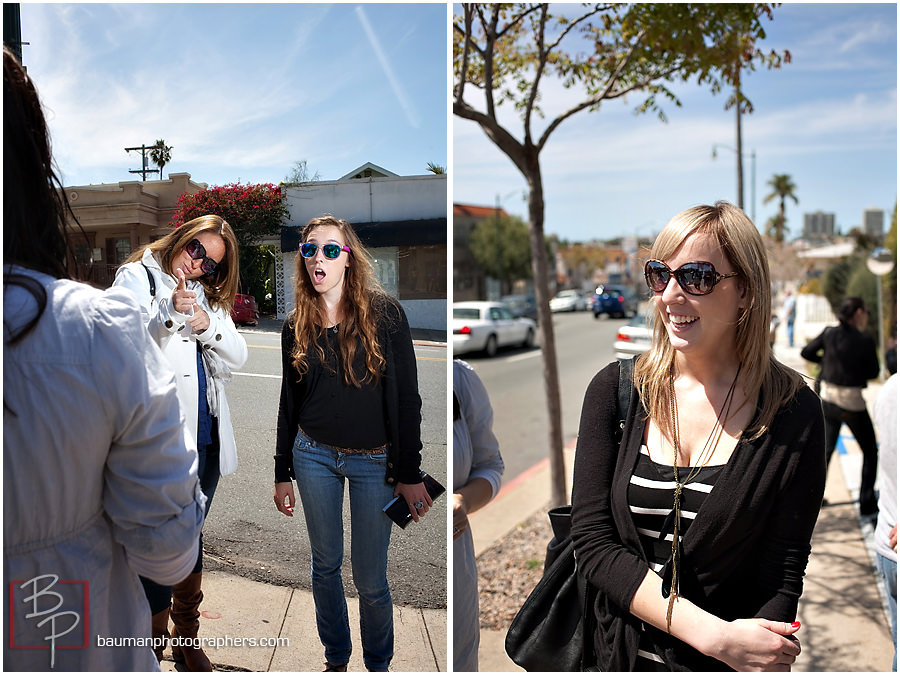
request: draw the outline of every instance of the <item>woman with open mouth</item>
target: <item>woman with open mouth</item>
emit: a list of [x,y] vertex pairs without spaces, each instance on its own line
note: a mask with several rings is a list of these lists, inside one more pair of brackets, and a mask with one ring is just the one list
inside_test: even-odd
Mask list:
[[283,379],[278,419],[274,497],[277,510],[292,517],[295,501],[292,479],[296,479],[312,551],[312,584],[319,637],[324,646],[325,671],[346,671],[351,653],[350,629],[342,579],[343,543],[342,511],[345,480],[349,483],[353,580],[358,592],[363,660],[368,671],[387,671],[393,655],[393,607],[387,580],[387,558],[392,522],[381,510],[396,495],[405,502],[415,523],[428,512],[432,501],[420,477],[421,409],[413,344],[404,310],[378,286],[370,258],[349,223],[328,215],[311,220],[302,231],[300,250],[295,269],[295,307],[285,320],[282,332]]

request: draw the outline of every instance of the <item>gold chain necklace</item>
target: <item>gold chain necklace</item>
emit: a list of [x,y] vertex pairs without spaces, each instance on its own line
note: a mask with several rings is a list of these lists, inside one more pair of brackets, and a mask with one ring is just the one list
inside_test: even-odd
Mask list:
[[[730,410],[736,385],[741,369],[740,364],[711,430],[694,464],[683,481],[679,480],[678,469],[678,461],[680,453],[680,445],[678,429],[678,413],[674,382],[675,376],[672,372],[670,382],[670,412],[672,428],[673,454],[673,466],[675,482],[673,501],[673,509],[666,521],[673,518],[673,535],[671,556],[663,576],[662,594],[664,598],[668,597],[667,620],[667,630],[671,633],[671,618],[675,599],[678,594],[679,586],[678,569],[681,557],[680,528],[682,492],[686,484],[698,476],[701,470],[707,466],[712,457],[723,432]],[[667,526],[667,521],[663,526],[660,537],[664,537]],[[667,589],[665,577],[670,574],[671,578]]]

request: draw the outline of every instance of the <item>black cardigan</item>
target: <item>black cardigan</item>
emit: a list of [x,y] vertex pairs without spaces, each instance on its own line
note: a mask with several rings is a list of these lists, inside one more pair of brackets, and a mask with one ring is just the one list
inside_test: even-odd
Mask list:
[[[407,319],[402,307],[393,299],[386,299],[385,303],[376,305],[378,338],[386,363],[386,368],[382,378],[388,436],[391,444],[388,453],[386,482],[394,486],[398,482],[412,484],[421,483],[420,470],[422,444],[420,435],[421,419],[421,400],[418,390],[416,360]],[[282,361],[283,373],[278,417],[275,462],[275,482],[288,482],[295,477],[292,456],[293,445],[297,434],[300,404],[305,396],[305,383],[291,361],[295,338],[293,326],[286,319],[282,329]]]
[[[741,439],[683,540],[683,560],[679,569],[681,595],[723,620],[758,617],[783,621],[794,621],[810,548],[811,537],[823,497],[825,478],[824,425],[820,402],[811,389],[803,388],[775,417],[768,432],[756,440]],[[633,671],[641,623],[628,609],[649,568],[627,504],[627,486],[638,458],[647,418],[634,387],[620,450],[614,441],[618,372],[615,362],[595,375],[586,392],[577,445],[573,483],[572,536],[581,573],[600,591],[594,608],[597,624],[593,645],[601,671]],[[672,636],[665,636],[664,652],[668,667],[674,670],[729,670],[725,663],[709,658]]]
[[822,364],[822,380],[836,385],[866,387],[867,381],[878,376],[880,369],[874,340],[854,327],[847,324],[840,325],[827,328],[800,351],[803,359]]

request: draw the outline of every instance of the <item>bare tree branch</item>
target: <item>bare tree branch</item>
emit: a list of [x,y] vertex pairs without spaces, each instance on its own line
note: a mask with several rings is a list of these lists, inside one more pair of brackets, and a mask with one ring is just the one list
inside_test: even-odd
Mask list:
[[524,174],[527,169],[523,144],[498,123],[496,119],[486,114],[476,110],[462,101],[456,101],[453,106],[454,115],[473,121],[479,124],[485,133],[497,146],[503,153],[507,155],[519,170]]
[[[564,121],[573,115],[610,97],[610,93],[626,67],[630,62],[638,47],[641,43],[646,33],[643,29],[636,36],[631,46],[607,81],[606,87],[602,91],[558,116],[547,128],[542,135],[538,145],[539,151],[543,148],[552,132]],[[640,88],[656,78],[652,75],[640,83]],[[629,91],[638,87],[637,85],[629,89]]]
[[547,51],[550,52],[558,46],[569,32],[576,27],[582,22],[594,15],[611,8],[611,5],[595,5],[593,9],[577,19],[571,21],[567,27],[563,31],[557,40],[551,44],[549,46]]
[[[459,82],[455,96],[458,100],[462,100],[464,91],[465,84],[467,79],[466,75],[468,68],[468,59],[470,46],[478,51],[478,47],[471,38],[472,23],[473,19],[470,5],[464,5],[464,12],[465,30],[462,34],[467,37],[464,41]],[[460,30],[456,25],[454,22],[454,29]]]
[[548,10],[547,4],[543,4],[539,24],[537,36],[537,45],[538,55],[536,71],[529,93],[526,103],[524,120],[525,144],[532,145],[531,128],[531,119],[541,80],[544,70],[549,52],[544,50],[544,40]]
[[501,38],[517,24],[523,22],[528,15],[545,5],[537,4],[531,6],[521,14],[512,18],[509,22],[497,35],[498,39]]

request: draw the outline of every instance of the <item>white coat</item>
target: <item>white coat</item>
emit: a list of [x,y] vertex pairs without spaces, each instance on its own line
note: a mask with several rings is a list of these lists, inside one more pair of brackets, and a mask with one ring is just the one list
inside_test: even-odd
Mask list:
[[[192,280],[185,281],[187,289],[196,292],[196,303],[208,313],[210,320],[209,328],[200,334],[193,334],[187,320],[191,317],[175,311],[171,297],[177,283],[176,278],[163,270],[151,251],[145,250],[142,261],[123,265],[117,272],[114,284],[128,289],[133,293],[141,307],[142,316],[152,338],[159,346],[175,371],[178,396],[184,411],[188,427],[195,441],[197,437],[199,384],[197,378],[196,345],[199,341],[202,349],[212,349],[232,371],[242,368],[248,355],[245,339],[238,333],[229,313],[221,309],[213,310],[208,305],[202,284]],[[220,404],[218,419],[220,450],[220,474],[225,476],[237,469],[237,453],[228,404],[224,391],[224,382],[215,377],[207,386],[215,386]],[[151,297],[146,268],[153,276],[156,288],[156,297]]]
[[[173,373],[141,324],[139,308],[131,295],[119,289],[103,291],[70,280],[60,280],[19,267],[4,268],[37,280],[46,289],[47,303],[39,322],[20,342],[9,343],[6,328],[23,325],[37,314],[37,302],[23,288],[4,282],[3,425],[4,585],[4,670],[51,670],[51,657],[55,671],[124,671],[160,669],[149,645],[104,647],[99,640],[149,638],[152,618],[138,575],[173,585],[189,574],[196,561],[206,499],[199,488],[195,442],[186,433],[177,399]],[[28,617],[34,605],[26,597],[44,589],[39,605],[53,614],[64,613],[55,624],[57,635],[79,619],[73,631],[58,640],[59,649],[48,649],[53,622],[39,625],[49,614]],[[62,604],[55,611],[56,592]]]

